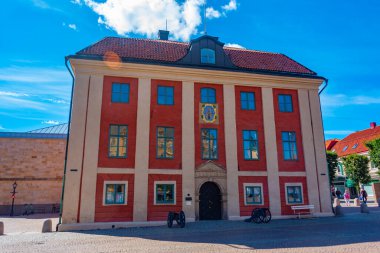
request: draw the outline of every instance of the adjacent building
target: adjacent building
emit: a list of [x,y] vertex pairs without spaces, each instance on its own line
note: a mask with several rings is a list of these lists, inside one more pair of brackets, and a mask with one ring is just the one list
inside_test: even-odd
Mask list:
[[14,199],[14,215],[21,215],[26,211],[35,213],[58,212],[60,204],[65,151],[67,134],[67,123],[35,130],[27,132],[0,132],[0,215],[9,215],[11,210],[12,200],[13,184],[16,183],[16,193]]
[[371,122],[369,128],[359,131],[353,133],[347,136],[341,140],[336,139],[326,140],[326,149],[337,153],[338,157],[338,167],[337,176],[333,185],[343,193],[346,187],[351,188],[351,193],[355,195],[356,191],[350,179],[346,178],[344,170],[343,163],[341,158],[349,155],[354,154],[364,155],[368,157],[370,161],[368,165],[370,174],[372,179],[372,183],[363,186],[367,192],[369,196],[375,196],[375,187],[377,190],[377,198],[380,197],[380,178],[378,173],[379,169],[373,164],[369,155],[369,151],[365,144],[365,143],[370,141],[376,139],[380,138],[380,126],[377,126],[376,122]]
[[185,43],[167,40],[167,32],[161,31],[159,40],[108,37],[68,57],[75,76],[71,131],[69,142],[61,230],[68,228],[83,228],[89,224],[93,228],[100,224],[122,222],[165,221],[168,212],[184,210],[188,221],[208,219],[240,219],[249,215],[254,207],[269,207],[274,217],[292,215],[291,205],[314,204],[316,215],[331,215],[331,203],[318,89],[326,79],[283,54],[227,47],[218,38],[206,35]]

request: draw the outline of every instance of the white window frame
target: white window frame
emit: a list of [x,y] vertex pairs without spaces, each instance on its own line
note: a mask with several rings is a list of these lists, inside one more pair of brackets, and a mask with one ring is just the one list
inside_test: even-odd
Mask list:
[[[103,199],[102,204],[103,202],[103,206],[118,206],[127,205],[128,203],[128,198],[127,200],[128,194],[128,181],[104,181],[103,186]],[[108,184],[123,184],[125,185],[124,190],[124,203],[122,204],[106,204],[106,185]]]
[[[304,200],[303,184],[304,183],[297,182],[295,183],[285,183],[285,195],[286,205],[300,205],[304,204],[305,198]],[[302,201],[301,203],[290,203],[288,202],[287,187],[290,186],[299,186],[301,187],[301,191]]]
[[[263,184],[261,183],[243,183],[244,199],[244,205],[246,206],[263,205],[264,205],[264,197]],[[259,204],[255,203],[253,204],[247,203],[246,198],[246,187],[251,187],[249,186],[257,187],[261,187],[261,203]]]
[[[160,206],[165,205],[176,205],[176,196],[177,192],[176,187],[176,181],[154,181],[154,200],[153,204],[156,205]],[[172,203],[157,203],[156,200],[156,189],[157,184],[173,184],[174,186],[174,194],[173,199],[174,197],[174,202]]]

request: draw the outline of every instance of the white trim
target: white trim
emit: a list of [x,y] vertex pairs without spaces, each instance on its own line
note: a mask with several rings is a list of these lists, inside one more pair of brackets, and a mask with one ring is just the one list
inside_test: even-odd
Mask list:
[[[103,186],[103,198],[102,202],[103,206],[114,206],[127,205],[128,203],[127,196],[128,198],[128,181],[104,181]],[[123,184],[125,185],[124,190],[124,203],[122,204],[106,204],[106,185],[108,184]]]
[[[285,195],[286,205],[299,205],[304,204],[304,199],[303,184],[299,182],[294,182],[296,183],[285,183],[284,188],[285,186]],[[289,186],[300,186],[301,188],[301,192],[302,202],[300,203],[288,203],[287,187]]]
[[[264,201],[263,184],[261,183],[243,183],[244,200],[244,205],[247,206],[260,205],[264,205]],[[257,204],[259,203],[248,204],[246,201],[246,187],[251,187],[249,186],[260,187],[261,189],[261,203]]]
[[[154,181],[154,199],[153,204],[156,205],[176,205],[176,192],[177,194],[176,187],[176,181]],[[173,196],[174,200],[174,203],[156,203],[156,188],[157,184],[173,184],[174,186],[174,192]]]

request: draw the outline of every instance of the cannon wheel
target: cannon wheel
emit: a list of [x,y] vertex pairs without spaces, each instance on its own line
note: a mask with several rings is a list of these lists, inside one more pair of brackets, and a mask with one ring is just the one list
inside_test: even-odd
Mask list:
[[263,212],[264,214],[262,221],[263,222],[265,223],[269,223],[271,220],[271,213],[269,209],[268,208],[264,208]]
[[186,221],[185,214],[183,211],[180,211],[179,216],[179,222],[178,222],[181,228],[184,228],[185,226]]
[[167,224],[169,228],[171,228],[173,224],[174,215],[171,211],[170,213],[169,211],[167,219]]
[[252,212],[251,217],[253,222],[259,224],[257,223],[261,223],[262,221],[260,217],[261,213],[260,215],[261,211],[260,208],[255,208]]

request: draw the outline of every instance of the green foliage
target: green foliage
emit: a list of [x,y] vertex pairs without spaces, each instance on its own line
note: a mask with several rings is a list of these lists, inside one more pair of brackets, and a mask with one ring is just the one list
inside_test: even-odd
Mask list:
[[380,137],[379,139],[375,139],[366,143],[365,145],[369,148],[369,154],[370,158],[373,163],[375,167],[380,167]]
[[358,189],[360,183],[364,184],[368,184],[371,180],[371,179],[368,166],[369,160],[366,156],[355,154],[353,154],[346,157],[343,157],[343,163],[347,177],[353,181],[357,189]]
[[327,158],[328,168],[330,182],[332,185],[332,183],[335,179],[336,172],[338,168],[338,156],[335,152],[329,151],[327,151],[326,154]]

